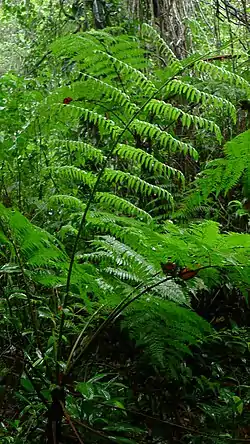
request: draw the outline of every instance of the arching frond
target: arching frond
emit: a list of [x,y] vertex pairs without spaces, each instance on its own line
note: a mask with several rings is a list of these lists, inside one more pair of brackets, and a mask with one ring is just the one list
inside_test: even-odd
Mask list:
[[213,77],[219,80],[221,80],[234,86],[234,85],[240,88],[245,89],[250,95],[250,86],[249,82],[242,77],[234,73],[229,71],[222,67],[217,66],[217,65],[200,60],[200,61],[196,62],[194,66],[197,70],[199,72],[203,73],[207,73]]
[[203,170],[196,179],[194,183],[194,189],[187,198],[184,204],[184,208],[180,211],[180,215],[186,212],[190,213],[200,206],[201,204],[205,203],[209,196],[213,193],[217,196],[221,193],[227,194],[229,190],[233,188],[248,170],[248,166],[250,161],[250,129],[226,143],[224,149],[225,157],[211,161],[207,165],[206,169]]
[[53,104],[48,111],[52,120],[53,114],[63,121],[68,121],[72,119],[79,120],[80,118],[87,122],[91,122],[98,126],[99,130],[104,134],[109,134],[114,140],[118,137],[122,129],[118,126],[111,120],[89,109],[84,108],[80,106],[72,105],[66,107],[62,104]]
[[70,153],[76,152],[81,153],[82,157],[83,155],[83,160],[86,159],[94,160],[100,163],[102,163],[105,158],[101,150],[97,148],[90,144],[80,141],[57,139],[50,139],[49,141],[49,145],[54,148],[60,150],[58,149],[64,148]]
[[95,175],[93,173],[84,171],[79,168],[72,166],[62,166],[57,168],[53,168],[53,172],[63,178],[79,181],[87,185],[91,188],[94,186],[96,179]]
[[126,173],[119,170],[106,169],[104,176],[105,180],[108,182],[125,186],[134,191],[135,192],[139,192],[145,195],[156,195],[160,197],[166,198],[172,205],[173,202],[173,198],[171,194],[165,189],[155,185],[149,183],[141,179],[137,176],[131,175],[130,173]]
[[53,206],[58,206],[68,208],[72,211],[74,210],[77,211],[84,211],[86,205],[81,202],[81,200],[73,196],[65,195],[54,195],[49,198],[49,204]]
[[180,141],[175,138],[170,134],[166,132],[161,130],[157,125],[147,122],[136,119],[132,122],[131,127],[134,131],[141,136],[147,137],[159,143],[162,148],[168,148],[174,152],[177,151],[183,152],[184,156],[188,154],[195,159],[198,159],[198,154],[195,148],[191,145]]
[[97,50],[96,53],[100,54],[103,58],[105,58],[109,60],[111,64],[113,64],[121,74],[127,75],[129,77],[133,76],[136,87],[137,85],[142,90],[144,94],[150,95],[157,91],[156,87],[155,86],[143,73],[137,70],[130,65],[127,64],[120,60],[119,60],[112,56],[102,51]]
[[153,27],[146,23],[143,23],[141,28],[142,36],[143,37],[148,39],[150,43],[152,43],[158,50],[161,56],[165,57],[169,64],[170,65],[174,65],[179,69],[181,68],[181,64],[171,49],[167,44],[165,41]]
[[175,122],[179,119],[183,125],[189,128],[192,124],[198,129],[204,129],[211,132],[214,132],[219,142],[222,138],[221,131],[218,125],[214,122],[205,118],[191,114],[185,112],[180,109],[175,107],[170,104],[156,99],[152,99],[145,108],[159,117],[165,117],[171,121]]
[[187,308],[179,307],[172,302],[163,300],[154,296],[145,298],[128,307],[125,318],[123,322],[124,327],[128,328],[131,336],[135,340],[140,342],[144,347],[147,359],[161,367],[169,371],[172,376],[177,376],[174,369],[178,367],[179,363],[184,360],[186,356],[191,354],[189,347],[211,332],[211,328],[209,324],[196,314]]
[[166,85],[165,91],[169,94],[178,94],[185,97],[189,102],[200,103],[204,106],[213,105],[221,109],[226,109],[234,122],[236,122],[236,111],[234,105],[226,99],[210,94],[204,92],[189,84],[185,83],[178,79],[174,79],[174,80]]
[[115,209],[116,211],[121,212],[128,215],[140,217],[142,219],[146,220],[150,220],[152,219],[150,215],[145,211],[132,204],[132,203],[120,197],[110,193],[104,192],[99,192],[97,193],[96,194],[96,200],[108,207],[110,209]]
[[138,164],[148,169],[148,171],[152,172],[155,174],[159,174],[164,176],[171,177],[177,176],[177,178],[184,182],[184,177],[182,173],[178,170],[167,165],[159,161],[152,155],[147,153],[141,149],[132,147],[128,145],[123,144],[119,144],[114,151],[114,154],[117,154],[120,158],[134,161]]
[[85,73],[81,73],[82,76],[80,81],[76,81],[69,86],[63,86],[58,89],[53,95],[49,96],[50,101],[54,102],[57,101],[61,103],[65,97],[69,96],[74,100],[72,101],[80,100],[84,101],[86,99],[92,98],[94,102],[102,101],[105,103],[110,102],[119,106],[122,106],[124,111],[129,115],[131,115],[136,111],[137,107],[130,99],[130,97],[118,88],[115,87],[95,77]]

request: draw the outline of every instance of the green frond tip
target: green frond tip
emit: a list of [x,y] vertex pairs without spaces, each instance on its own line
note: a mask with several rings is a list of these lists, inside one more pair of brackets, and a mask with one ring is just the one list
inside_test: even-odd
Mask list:
[[[131,101],[129,96],[118,88],[95,77],[89,74],[85,73],[79,73],[83,76],[80,81],[73,82],[70,86],[63,86],[58,89],[54,94],[50,96],[50,100],[56,100],[61,103],[65,97],[69,96],[73,98],[73,101],[86,99],[87,100],[91,99],[96,101],[96,102],[100,101],[105,103],[110,101],[114,104],[121,106],[130,116],[137,110],[137,106]],[[75,103],[74,101],[71,105]]]
[[122,185],[129,188],[132,191],[136,193],[139,192],[143,195],[149,196],[151,195],[160,197],[164,198],[169,201],[170,204],[173,205],[173,198],[171,194],[165,189],[155,185],[149,183],[141,179],[137,176],[132,175],[123,171],[110,169],[106,169],[104,174],[104,178],[107,182]]
[[151,221],[152,217],[145,211],[132,204],[132,203],[120,197],[110,193],[104,192],[97,192],[95,197],[97,201],[98,201],[102,204],[104,204],[109,208],[113,208],[117,211],[132,216],[136,216],[142,219],[147,221]]
[[182,172],[159,161],[152,155],[147,153],[141,149],[137,148],[124,144],[118,144],[113,153],[117,155],[123,159],[132,161],[147,169],[155,174],[159,174],[163,176],[172,177],[176,176],[180,180],[184,183],[185,181],[184,174],[183,176]]
[[149,37],[149,41],[155,45],[159,51],[160,55],[164,56],[167,60],[169,63],[169,65],[176,63],[180,69],[181,68],[181,64],[173,52],[167,44],[155,29],[151,26],[149,24],[143,23],[141,29],[142,37]]
[[98,126],[101,134],[107,134],[116,140],[120,134],[122,130],[119,126],[114,123],[111,119],[107,119],[106,117],[95,112],[89,109],[74,105],[66,106],[60,103],[54,104],[50,107],[50,118],[52,118],[54,112],[54,118],[56,118],[66,122],[70,120],[79,120],[80,118],[87,122],[90,122]]
[[107,58],[113,65],[121,74],[128,75],[131,79],[131,75],[135,76],[133,78],[136,85],[141,88],[144,93],[149,96],[157,91],[157,89],[153,83],[140,71],[134,68],[130,65],[110,55],[103,51],[97,50],[94,53],[102,55],[103,58]]
[[192,85],[185,83],[179,79],[174,79],[166,85],[165,90],[168,94],[178,94],[185,97],[189,102],[194,103],[200,103],[204,107],[212,105],[219,109],[226,109],[228,112],[231,118],[234,123],[236,122],[236,110],[233,104],[229,101],[223,98],[210,94],[201,91]]
[[105,157],[100,149],[97,148],[90,144],[80,141],[56,139],[55,140],[54,138],[49,140],[49,145],[54,148],[59,149],[65,148],[69,153],[77,152],[82,154],[83,156],[83,160],[86,159],[94,160],[100,163],[104,161]]
[[86,205],[81,202],[81,200],[73,196],[67,195],[55,195],[50,197],[48,203],[52,206],[58,206],[68,208],[72,211],[74,210],[79,211],[84,211]]
[[234,73],[229,71],[222,67],[201,60],[197,62],[196,62],[194,66],[197,70],[199,72],[203,72],[211,74],[216,79],[224,81],[232,85],[243,89],[247,91],[248,95],[250,92],[250,86],[249,82],[242,77]]
[[196,160],[198,159],[198,153],[194,147],[190,144],[182,142],[175,138],[170,134],[166,132],[161,130],[157,125],[147,122],[136,119],[131,123],[131,129],[141,136],[147,137],[154,141],[158,144],[163,148],[167,148],[172,150],[173,152],[178,151],[182,152],[185,156],[188,154]]
[[192,124],[198,129],[204,129],[208,131],[213,132],[216,136],[218,141],[221,142],[222,138],[221,130],[220,130],[219,126],[212,121],[192,114],[186,113],[180,109],[175,107],[170,104],[160,100],[152,99],[145,108],[146,112],[147,110],[159,117],[164,117],[168,119],[174,123],[179,119],[183,125],[189,128]]
[[79,168],[72,166],[63,166],[61,167],[55,168],[51,168],[52,171],[56,174],[63,178],[82,182],[87,185],[92,189],[94,185],[96,180],[96,176],[93,173],[84,171]]

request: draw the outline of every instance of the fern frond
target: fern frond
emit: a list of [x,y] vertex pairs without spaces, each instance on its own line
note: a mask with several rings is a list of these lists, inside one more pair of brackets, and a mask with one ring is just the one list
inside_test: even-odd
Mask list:
[[224,81],[229,84],[246,90],[249,96],[250,92],[250,86],[249,82],[242,77],[234,73],[229,71],[222,67],[217,66],[217,65],[200,60],[194,64],[194,66],[197,70],[199,72],[203,73],[207,73],[216,79]]
[[49,198],[48,203],[53,206],[55,205],[57,206],[69,208],[72,212],[73,210],[80,211],[84,211],[86,205],[81,202],[81,200],[73,196],[67,195],[54,195]]
[[160,55],[161,55],[166,58],[170,65],[175,65],[179,68],[181,68],[181,64],[173,52],[162,37],[160,37],[159,33],[151,26],[149,24],[143,23],[141,28],[142,36],[143,37],[148,37],[150,42],[154,44],[159,51]]
[[186,113],[180,109],[173,106],[160,100],[152,99],[145,108],[146,112],[148,110],[153,113],[159,117],[165,117],[170,120],[174,122],[179,119],[182,123],[182,124],[188,128],[193,124],[198,129],[204,129],[211,132],[214,132],[219,142],[222,140],[221,130],[220,130],[219,126],[212,121],[199,116],[196,116],[192,114]]
[[226,143],[224,149],[225,157],[208,162],[204,171],[198,175],[194,183],[194,189],[189,195],[184,203],[184,208],[179,214],[191,213],[203,203],[207,200],[209,196],[213,193],[217,196],[221,193],[227,194],[229,190],[233,188],[244,174],[247,171],[250,160],[250,130],[248,130]]
[[174,177],[175,175],[179,179],[184,183],[185,179],[182,172],[159,161],[152,155],[147,153],[141,149],[132,147],[128,145],[122,144],[118,144],[114,152],[119,157],[123,159],[135,161],[137,165],[143,166],[148,169],[149,172],[153,172],[154,174],[158,174],[169,177]]
[[195,148],[191,145],[180,141],[175,138],[168,133],[160,129],[157,125],[147,122],[135,119],[130,126],[135,132],[141,136],[148,137],[153,140],[158,142],[162,148],[170,148],[173,152],[178,151],[183,152],[184,156],[188,154],[195,159],[198,159],[198,154]]
[[147,358],[153,364],[157,363],[160,368],[169,370],[172,376],[178,377],[175,371],[181,361],[183,361],[187,355],[191,354],[190,346],[205,338],[211,331],[210,325],[195,313],[172,302],[163,300],[157,297],[147,297],[129,306],[125,313],[125,319],[122,326],[128,328],[131,338],[135,339],[137,344],[143,347]]
[[122,281],[129,281],[133,283],[137,284],[141,283],[141,279],[136,276],[136,274],[129,272],[120,268],[118,268],[106,267],[105,269],[104,267],[104,272],[121,280]]
[[226,176],[222,184],[221,191],[223,188],[226,193],[237,183],[241,176],[248,167],[250,160],[250,129],[237,136],[226,144],[224,149],[227,161],[225,176]]
[[150,220],[152,219],[150,215],[145,211],[132,204],[132,203],[120,197],[110,193],[104,192],[100,192],[96,193],[95,199],[102,204],[104,204],[109,208],[114,208],[116,211],[133,216],[136,216],[144,220]]
[[72,105],[70,107],[66,107],[62,104],[54,104],[49,108],[48,112],[51,118],[57,116],[57,120],[59,118],[63,121],[68,121],[74,119],[78,121],[80,118],[87,122],[91,122],[98,126],[99,130],[104,134],[110,135],[113,139],[117,139],[122,130],[119,126],[115,124],[112,120],[105,117],[89,109],[80,106]]
[[72,166],[60,166],[62,167],[55,168],[51,168],[52,172],[63,178],[79,181],[87,185],[91,188],[94,186],[96,179],[95,175],[93,173],[84,171],[79,168]]
[[111,256],[115,262],[121,265],[126,265],[130,271],[134,271],[137,275],[146,276],[154,275],[156,271],[153,265],[146,261],[144,257],[138,253],[132,248],[130,246],[123,243],[111,236],[106,235],[99,238],[93,241],[92,244],[97,250],[97,255],[101,253],[104,257],[111,254]]
[[236,111],[234,105],[226,99],[210,94],[201,91],[192,85],[185,83],[178,79],[174,79],[174,80],[166,85],[165,91],[169,94],[177,94],[185,96],[188,101],[196,103],[200,103],[204,106],[213,105],[218,108],[227,110],[234,123],[236,122]]
[[[7,234],[10,240],[12,240],[15,246],[14,255],[18,254],[21,258],[23,266],[27,267],[26,272],[30,271],[34,272],[37,267],[41,268],[45,271],[47,269],[61,269],[62,271],[66,271],[68,260],[66,253],[62,249],[57,246],[54,238],[44,230],[34,226],[20,213],[16,211],[11,211],[0,204],[1,218],[1,225],[3,228],[3,234]],[[49,279],[49,274],[47,274],[47,278]]]
[[134,85],[138,87],[142,90],[144,94],[149,95],[151,95],[157,91],[157,89],[155,86],[143,73],[124,62],[102,51],[97,50],[95,53],[100,55],[104,58],[108,59],[111,64],[117,69],[120,74],[127,75],[130,79],[132,75],[134,80]]
[[164,198],[168,200],[171,205],[173,204],[173,198],[171,194],[165,189],[155,185],[149,183],[141,179],[137,176],[132,175],[123,171],[110,169],[106,169],[104,174],[104,178],[107,182],[122,185],[120,186],[125,186],[134,191],[139,192],[143,195],[156,195]]
[[88,159],[98,161],[96,162],[101,163],[104,161],[105,157],[100,149],[97,148],[90,144],[80,141],[57,139],[50,139],[49,141],[49,145],[57,150],[61,150],[59,149],[64,148],[70,153],[77,152],[82,154],[83,155],[83,159]]
[[119,89],[91,75],[85,73],[81,73],[82,76],[81,81],[77,81],[73,83],[69,86],[63,86],[58,89],[53,95],[49,96],[50,101],[57,101],[61,103],[65,97],[69,96],[73,98],[73,100],[82,100],[92,98],[96,102],[98,102],[98,99],[104,101],[104,103],[110,102],[117,105],[122,107],[125,112],[130,116],[137,110],[137,106],[131,101],[129,96]]

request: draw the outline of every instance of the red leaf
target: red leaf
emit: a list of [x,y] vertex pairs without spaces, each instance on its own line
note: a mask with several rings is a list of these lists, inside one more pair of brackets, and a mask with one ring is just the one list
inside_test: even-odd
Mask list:
[[179,277],[184,280],[188,280],[193,278],[197,275],[198,271],[199,270],[191,270],[187,268],[183,268],[183,270],[182,268],[179,274]]
[[64,97],[63,104],[68,104],[72,101],[74,100],[70,97],[66,97],[65,99]]
[[161,267],[163,272],[166,274],[170,274],[174,272],[176,270],[177,266],[176,264],[171,262],[166,262],[168,263],[161,263]]

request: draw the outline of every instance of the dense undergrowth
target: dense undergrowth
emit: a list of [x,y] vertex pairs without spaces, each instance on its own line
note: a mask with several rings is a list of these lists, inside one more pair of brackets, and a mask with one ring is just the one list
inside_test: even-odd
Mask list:
[[[1,334],[0,440],[4,443],[96,443],[108,441],[120,443],[218,443],[239,442],[249,439],[249,290],[250,282],[249,189],[248,185],[250,140],[249,117],[250,84],[247,69],[232,70],[229,61],[218,60],[215,52],[195,54],[180,60],[153,27],[143,24],[138,33],[127,33],[122,26],[74,33],[65,32],[51,43],[46,57],[27,76],[9,72],[1,76],[0,220]],[[250,61],[243,51],[240,58],[243,67]]]

